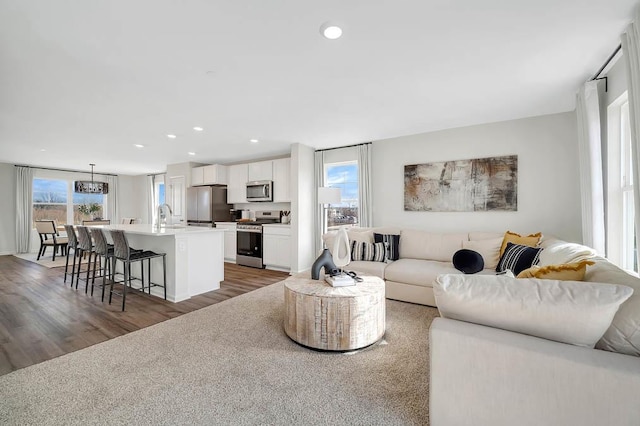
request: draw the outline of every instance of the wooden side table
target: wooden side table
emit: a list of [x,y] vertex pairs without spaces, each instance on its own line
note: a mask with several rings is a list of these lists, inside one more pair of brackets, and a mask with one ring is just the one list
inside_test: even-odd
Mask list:
[[363,276],[363,281],[348,287],[332,287],[323,280],[313,280],[307,277],[294,276],[285,280],[284,288],[285,296],[285,311],[284,328],[287,335],[297,343],[315,349],[334,351],[346,351],[358,349],[371,345],[381,339],[385,331],[385,285],[383,280],[374,276]]

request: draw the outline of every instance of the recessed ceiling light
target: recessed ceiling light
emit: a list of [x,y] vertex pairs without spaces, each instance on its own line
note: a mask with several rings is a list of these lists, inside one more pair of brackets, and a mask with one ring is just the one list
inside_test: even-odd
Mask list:
[[195,152],[188,152],[188,155],[193,156],[197,155],[196,154]]
[[257,143],[260,141],[257,139],[250,139],[250,142],[253,143]]
[[175,139],[177,136],[174,134],[167,134],[167,137],[173,139]]
[[199,127],[197,126],[192,128],[194,129],[192,130],[200,132],[204,130],[202,127]]
[[342,29],[334,23],[328,22],[323,23],[320,28],[320,33],[326,38],[332,40],[340,38],[342,34]]
[[135,147],[140,148],[144,148],[144,145],[140,144],[134,144]]
[[45,149],[40,149],[41,152],[45,152],[47,150]]

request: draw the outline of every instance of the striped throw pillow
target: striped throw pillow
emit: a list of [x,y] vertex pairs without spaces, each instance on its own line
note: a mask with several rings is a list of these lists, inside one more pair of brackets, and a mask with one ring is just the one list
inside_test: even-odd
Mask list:
[[358,241],[352,241],[351,246],[351,260],[358,261],[368,261],[385,262],[385,255],[386,251],[383,243],[370,243]]
[[374,233],[374,241],[377,243],[383,242],[386,250],[385,259],[386,262],[397,260],[399,259],[399,245],[400,235],[390,234],[384,234]]
[[500,272],[511,270],[515,276],[524,270],[539,263],[539,258],[542,248],[537,248],[515,244],[508,242],[495,271]]

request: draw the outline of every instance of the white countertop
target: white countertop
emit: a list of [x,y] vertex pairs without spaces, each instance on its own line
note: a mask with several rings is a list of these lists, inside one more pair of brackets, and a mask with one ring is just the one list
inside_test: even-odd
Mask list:
[[263,227],[268,227],[272,226],[279,227],[290,227],[290,224],[278,223],[272,223],[270,224],[263,224]]
[[115,224],[113,225],[103,225],[99,227],[105,230],[122,230],[127,233],[134,234],[156,236],[168,236],[189,234],[211,232],[225,232],[222,229],[176,225],[172,225],[164,226],[159,229],[154,225],[150,224]]

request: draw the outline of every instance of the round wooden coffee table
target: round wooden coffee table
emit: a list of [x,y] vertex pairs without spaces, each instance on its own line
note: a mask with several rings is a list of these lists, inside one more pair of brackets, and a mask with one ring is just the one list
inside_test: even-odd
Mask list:
[[284,328],[287,335],[296,342],[302,345],[316,349],[334,351],[346,351],[358,349],[371,345],[381,339],[385,331],[385,285],[382,279],[372,276],[363,276],[363,281],[349,287],[333,287],[323,280],[313,280],[307,277],[294,277],[285,280],[285,311]]

